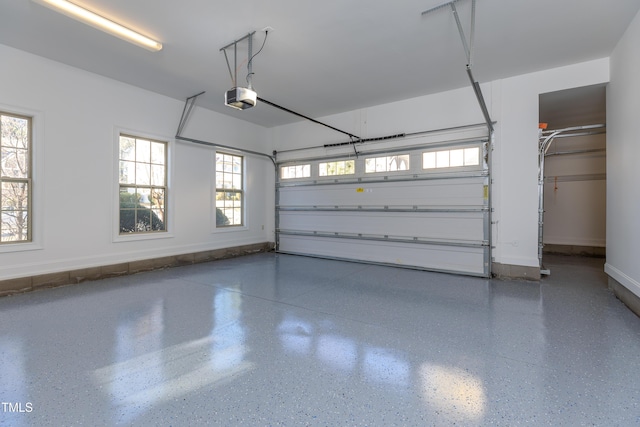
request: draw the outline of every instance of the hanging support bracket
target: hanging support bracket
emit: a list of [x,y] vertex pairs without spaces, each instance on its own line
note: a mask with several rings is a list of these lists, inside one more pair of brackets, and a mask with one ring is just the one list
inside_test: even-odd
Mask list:
[[423,16],[444,8],[449,7],[454,17],[465,53],[467,62],[466,69],[469,79],[484,117],[489,132],[493,134],[494,127],[479,84],[474,78],[472,73],[473,49],[475,33],[476,0],[471,0],[471,25],[469,42],[467,40],[456,5],[459,0],[453,0],[422,12]]

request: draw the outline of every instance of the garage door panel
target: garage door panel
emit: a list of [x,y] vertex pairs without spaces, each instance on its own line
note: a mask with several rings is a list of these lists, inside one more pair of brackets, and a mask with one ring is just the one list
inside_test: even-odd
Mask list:
[[427,239],[445,239],[479,241],[484,239],[483,228],[484,212],[458,213],[442,212],[430,213],[347,212],[292,212],[282,211],[280,215],[280,229],[285,230],[311,232],[356,234],[400,236],[408,238],[416,237]]
[[[459,147],[481,147],[481,141],[452,142],[444,147],[413,147],[402,153],[411,155],[410,171],[365,173],[367,155],[357,161],[350,175],[320,176],[320,163],[330,164],[331,159],[319,159],[304,162],[306,170],[311,170],[310,177],[279,181],[277,188],[277,250],[283,252],[394,265],[483,276],[490,275],[490,241],[489,170],[482,150],[477,150],[479,164],[471,162],[460,167],[440,163],[440,153],[434,166],[424,165],[419,161],[425,152],[460,152]],[[394,156],[376,152],[374,157],[384,161],[393,160]],[[451,155],[451,163],[458,164],[460,160]],[[322,172],[329,171],[325,164]]]
[[484,275],[484,266],[485,260],[483,248],[467,248],[431,245],[413,245],[409,246],[392,242],[377,242],[374,246],[370,242],[336,238],[315,237],[282,235],[280,239],[280,252],[368,262],[390,264],[407,267],[450,272],[463,272],[474,275]]
[[280,206],[347,206],[360,205],[364,206],[375,205],[434,206],[463,206],[474,205],[481,206],[485,203],[484,194],[484,177],[455,180],[391,182],[345,184],[287,187],[280,187]]

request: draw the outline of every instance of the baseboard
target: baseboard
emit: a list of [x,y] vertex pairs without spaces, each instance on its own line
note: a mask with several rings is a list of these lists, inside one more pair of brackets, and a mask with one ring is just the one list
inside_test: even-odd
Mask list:
[[540,267],[523,266],[517,265],[503,264],[494,262],[492,265],[492,275],[498,278],[509,279],[540,280],[541,276],[540,271]]
[[106,278],[134,274],[146,271],[175,267],[236,257],[273,250],[274,244],[269,242],[211,250],[185,254],[140,260],[97,267],[87,268],[4,280],[0,280],[0,297],[13,294],[27,292],[39,289],[56,287],[103,279]]
[[585,256],[602,258],[606,258],[606,247],[591,246],[573,245],[549,244],[545,244],[543,248],[543,253],[546,254],[569,255],[574,256]]

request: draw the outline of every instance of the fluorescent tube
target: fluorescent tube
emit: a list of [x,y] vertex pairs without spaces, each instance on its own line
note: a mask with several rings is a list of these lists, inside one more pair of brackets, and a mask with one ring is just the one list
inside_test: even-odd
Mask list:
[[31,0],[86,24],[127,41],[154,52],[162,49],[162,44],[110,20],[94,13],[75,4],[65,0]]

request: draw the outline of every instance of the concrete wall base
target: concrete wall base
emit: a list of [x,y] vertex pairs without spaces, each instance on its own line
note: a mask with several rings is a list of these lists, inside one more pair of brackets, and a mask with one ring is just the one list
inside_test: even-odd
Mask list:
[[581,246],[571,245],[567,245],[545,244],[543,250],[543,254],[571,255],[574,256],[585,256],[602,258],[606,258],[606,247]]
[[616,280],[610,277],[608,279],[608,285],[609,289],[613,291],[614,295],[620,300],[632,311],[637,315],[640,316],[640,298]]
[[541,276],[539,267],[530,267],[497,263],[493,262],[492,265],[492,275],[497,278],[508,279],[540,280]]
[[267,252],[273,250],[275,244],[268,242],[213,250],[208,251],[156,258],[90,268],[59,272],[0,281],[0,296],[26,292],[41,289],[81,283],[87,281],[98,280],[111,277],[128,275],[148,271],[187,265],[247,255],[260,252]]

